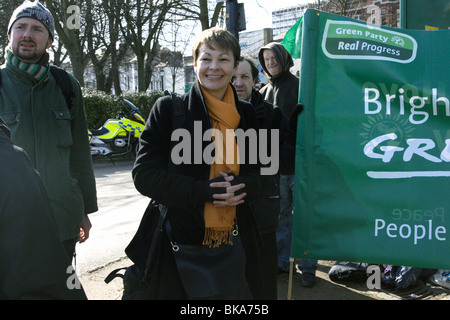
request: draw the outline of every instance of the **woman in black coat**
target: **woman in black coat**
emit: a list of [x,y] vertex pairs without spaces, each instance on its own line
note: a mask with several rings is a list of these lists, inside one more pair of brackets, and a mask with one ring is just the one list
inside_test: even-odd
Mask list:
[[[254,148],[254,144],[236,145],[231,149],[219,139],[217,133],[234,132],[239,128],[245,132],[257,129],[256,119],[253,107],[249,104],[238,100],[230,81],[237,66],[240,53],[239,43],[229,32],[222,29],[213,28],[205,31],[194,49],[194,64],[197,80],[190,91],[179,99],[182,115],[181,124],[174,124],[174,108],[177,99],[167,96],[159,99],[152,109],[141,137],[139,151],[133,171],[134,184],[139,192],[168,208],[165,232],[158,248],[155,280],[152,285],[157,299],[189,299],[193,298],[208,299],[238,299],[261,298],[258,248],[260,240],[250,203],[261,196],[263,187],[260,177],[260,165],[249,163],[250,149]],[[239,265],[245,265],[242,283],[229,283],[239,271],[238,264],[226,265],[230,258],[225,255],[211,265],[211,271],[225,262],[225,267],[216,282],[227,285],[212,296],[193,296],[190,289],[182,283],[168,237],[167,220],[170,225],[170,234],[174,242],[217,249],[227,247],[233,251],[242,249],[246,256],[241,256]],[[143,263],[144,252],[130,252],[129,256],[136,264]],[[195,291],[201,291],[203,283],[198,283]],[[231,234],[238,229],[238,239]],[[222,164],[217,157],[224,154]],[[230,154],[234,161],[227,161]],[[238,153],[241,161],[236,160]]]

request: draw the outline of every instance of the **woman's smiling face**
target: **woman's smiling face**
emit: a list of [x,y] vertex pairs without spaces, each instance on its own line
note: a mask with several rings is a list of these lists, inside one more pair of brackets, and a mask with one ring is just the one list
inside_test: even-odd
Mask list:
[[206,90],[216,98],[222,100],[233,75],[237,67],[235,60],[231,51],[225,51],[217,49],[215,46],[209,46],[202,44],[199,48],[198,53],[198,57],[194,64],[194,69],[198,79],[203,88]]

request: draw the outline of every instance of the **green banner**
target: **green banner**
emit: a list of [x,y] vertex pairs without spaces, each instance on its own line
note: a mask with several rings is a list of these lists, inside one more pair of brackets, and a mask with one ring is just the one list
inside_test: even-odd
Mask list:
[[293,27],[287,35],[296,35],[295,39],[285,39],[283,43],[296,43],[297,56],[301,55],[300,88],[299,100],[306,108],[299,118],[296,151],[295,194],[292,251],[292,257],[303,258],[376,263],[444,269],[450,269],[450,58],[450,30],[434,31],[405,30],[378,26],[336,15],[309,9],[302,18],[302,23]]
[[407,29],[425,30],[450,29],[450,0],[430,0],[426,1],[420,0],[400,0],[400,17],[401,27]]

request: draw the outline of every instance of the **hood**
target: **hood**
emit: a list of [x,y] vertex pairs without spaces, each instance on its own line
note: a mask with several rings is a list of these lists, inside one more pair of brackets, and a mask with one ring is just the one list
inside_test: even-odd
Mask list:
[[265,64],[263,53],[264,49],[272,49],[278,62],[281,67],[282,71],[280,75],[284,75],[287,71],[288,73],[290,69],[294,64],[293,59],[289,53],[281,43],[271,42],[260,49],[258,54],[258,58],[261,66],[267,75],[272,79],[272,75],[268,71]]

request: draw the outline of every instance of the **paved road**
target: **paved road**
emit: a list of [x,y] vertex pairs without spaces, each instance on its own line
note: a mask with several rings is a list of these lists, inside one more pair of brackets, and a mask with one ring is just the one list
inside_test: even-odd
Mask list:
[[99,211],[90,215],[92,226],[90,237],[85,243],[76,245],[77,257],[76,261],[78,273],[80,273],[97,268],[125,256],[124,250],[127,245],[136,231],[142,216],[149,201],[149,199],[143,196],[136,191],[131,177],[132,161],[121,160],[114,163],[103,161],[94,163],[94,167],[96,179]]

